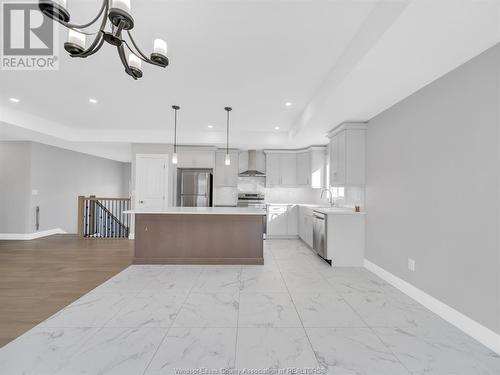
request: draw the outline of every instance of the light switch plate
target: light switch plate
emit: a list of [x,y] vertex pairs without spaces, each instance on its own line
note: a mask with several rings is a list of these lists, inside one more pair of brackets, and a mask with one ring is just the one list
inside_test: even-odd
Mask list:
[[415,272],[415,260],[411,258],[408,258],[408,269],[413,272]]
[[32,189],[32,196],[37,196],[38,194],[38,190],[34,189]]

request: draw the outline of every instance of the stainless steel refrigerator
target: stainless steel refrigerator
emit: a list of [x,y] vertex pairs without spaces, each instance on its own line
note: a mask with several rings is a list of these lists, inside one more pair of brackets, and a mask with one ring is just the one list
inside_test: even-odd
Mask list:
[[212,169],[177,169],[177,206],[184,207],[212,207]]

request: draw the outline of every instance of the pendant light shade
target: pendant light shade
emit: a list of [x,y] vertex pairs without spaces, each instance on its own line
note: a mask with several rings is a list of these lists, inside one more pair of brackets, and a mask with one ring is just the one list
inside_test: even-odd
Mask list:
[[172,155],[172,164],[176,164],[178,163],[177,150],[176,136],[177,132],[177,111],[181,108],[177,105],[173,105],[172,107],[174,110],[174,151]]
[[226,150],[225,161],[225,165],[227,166],[231,165],[230,164],[229,146],[228,148],[229,141],[229,133],[230,115],[230,111],[233,109],[230,107],[225,107],[226,114],[226,124],[227,122],[226,130]]

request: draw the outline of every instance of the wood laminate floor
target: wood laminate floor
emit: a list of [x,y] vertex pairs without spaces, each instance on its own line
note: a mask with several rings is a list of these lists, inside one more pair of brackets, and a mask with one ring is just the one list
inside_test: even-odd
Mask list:
[[75,235],[56,235],[29,241],[0,241],[0,348],[88,292],[129,266],[133,259],[133,241],[122,239],[95,240],[81,238]]

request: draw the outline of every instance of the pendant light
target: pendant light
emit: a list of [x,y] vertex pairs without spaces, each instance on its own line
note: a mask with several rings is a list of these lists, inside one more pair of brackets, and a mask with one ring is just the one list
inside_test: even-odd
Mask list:
[[224,108],[227,114],[226,119],[227,124],[226,129],[226,150],[225,161],[225,165],[228,166],[230,165],[230,159],[228,143],[229,143],[229,131],[230,115],[230,111],[233,109],[230,107],[226,107]]
[[174,110],[174,151],[172,155],[172,164],[176,164],[178,163],[177,150],[176,136],[177,130],[177,111],[181,108],[177,105],[173,105],[172,107]]

